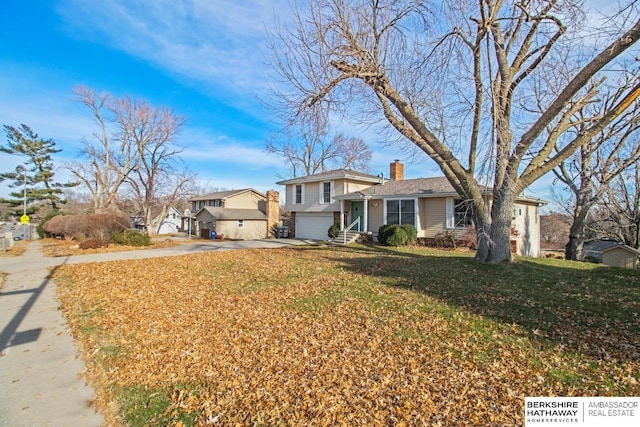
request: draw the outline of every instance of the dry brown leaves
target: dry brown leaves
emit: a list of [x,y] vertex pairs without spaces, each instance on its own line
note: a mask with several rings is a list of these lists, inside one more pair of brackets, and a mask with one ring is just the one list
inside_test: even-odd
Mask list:
[[119,252],[137,250],[165,248],[173,247],[181,243],[168,238],[161,240],[154,240],[150,246],[135,246],[123,245],[111,243],[103,247],[92,249],[80,249],[78,242],[73,240],[48,238],[40,240],[42,250],[45,256],[54,257],[59,257],[88,254]]
[[[62,266],[55,275],[64,309],[77,336],[81,336],[93,379],[104,402],[110,401],[112,386],[140,385],[155,388],[173,388],[173,407],[198,413],[198,424],[247,425],[522,425],[524,396],[608,394],[605,386],[549,380],[554,369],[571,369],[572,361],[555,349],[544,349],[529,340],[518,326],[493,324],[467,312],[452,310],[426,295],[376,284],[373,278],[341,267],[340,252],[324,249],[302,250],[283,249],[222,252],[128,262]],[[639,366],[597,365],[603,377],[632,378]],[[74,282],[63,279],[73,275]]]

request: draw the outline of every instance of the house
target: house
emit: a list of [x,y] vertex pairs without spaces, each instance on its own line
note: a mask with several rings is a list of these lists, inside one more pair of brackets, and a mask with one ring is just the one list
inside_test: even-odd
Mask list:
[[[150,227],[149,225],[150,232],[157,234],[165,234],[174,233],[180,231],[182,214],[174,207],[170,207],[165,217],[163,218],[159,215],[154,215]],[[131,227],[140,230],[144,230],[144,220],[140,217],[131,217]]]
[[615,241],[601,240],[586,245],[584,252],[585,257],[589,256],[601,263],[606,265],[624,268],[637,268],[640,255],[640,251],[637,250],[627,245]]
[[[273,227],[278,224],[280,215],[279,208],[279,193],[275,191],[269,191],[265,195],[253,189],[245,189],[210,193],[189,199],[191,203],[191,215],[186,215],[183,219],[183,229],[192,229],[194,234],[207,239],[213,236],[222,236],[227,239],[248,240],[273,237]],[[192,221],[192,226],[188,223]]]
[[[344,169],[330,171],[281,181],[276,184],[285,185],[286,209],[292,214],[288,232],[295,237],[324,240],[328,239],[328,228],[336,222],[342,230],[351,226],[359,232],[377,235],[378,228],[385,224],[407,223],[415,226],[421,239],[434,239],[438,233],[451,232],[458,238],[462,237],[473,225],[468,202],[463,201],[445,177],[410,179],[404,180],[404,165],[397,160],[390,164],[390,179]],[[538,257],[540,250],[540,231],[539,208],[544,202],[538,199],[522,196],[515,201],[513,216],[513,245],[518,254]]]

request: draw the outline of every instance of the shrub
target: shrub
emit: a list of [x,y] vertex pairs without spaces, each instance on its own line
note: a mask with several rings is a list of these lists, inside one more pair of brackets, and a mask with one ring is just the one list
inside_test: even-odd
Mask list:
[[148,246],[152,243],[149,234],[143,233],[137,230],[133,229],[128,229],[121,233],[117,232],[113,234],[113,241],[117,244],[127,245],[134,246]]
[[333,239],[339,236],[340,230],[339,224],[335,223],[328,228],[328,237],[332,238]]
[[387,224],[382,226],[381,226],[378,231],[378,240],[381,244],[386,245],[387,240],[390,235],[391,235],[393,231],[392,230],[395,225],[393,224]]
[[103,246],[111,241],[115,232],[122,232],[129,227],[129,221],[127,216],[121,213],[115,212],[102,212],[98,213],[77,215],[59,215],[52,218],[43,225],[43,230],[50,235],[74,239],[81,241],[86,238],[93,239],[102,242]]
[[390,224],[379,227],[378,240],[381,244],[389,246],[398,246],[415,243],[417,239],[417,230],[414,226],[406,224],[405,225]]
[[407,224],[403,224],[399,227],[403,230],[404,230],[407,236],[407,240],[406,244],[415,244],[417,240],[417,229],[413,225]]
[[104,246],[104,244],[101,240],[92,238],[90,238],[83,241],[79,244],[79,248],[83,250],[90,249],[96,249]]
[[445,232],[440,232],[435,235],[434,239],[436,247],[441,248],[455,248],[456,246],[454,233],[450,231],[443,231]]
[[60,211],[53,210],[48,213],[45,216],[38,224],[36,227],[36,231],[37,235],[41,238],[47,237],[51,237],[49,235],[44,228],[45,224],[53,218],[59,215],[60,215]]
[[409,237],[403,228],[399,226],[393,227],[393,233],[387,239],[385,244],[388,246],[396,246],[396,247],[404,245],[409,241]]

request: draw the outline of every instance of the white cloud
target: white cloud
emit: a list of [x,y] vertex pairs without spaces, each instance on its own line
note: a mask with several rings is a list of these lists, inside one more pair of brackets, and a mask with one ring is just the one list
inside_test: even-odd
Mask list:
[[98,2],[89,2],[78,0],[67,0],[58,9],[68,25],[71,32],[77,37],[88,38],[97,43],[102,43],[133,56],[144,59],[174,75],[201,83],[207,91],[222,90],[232,93],[249,93],[263,91],[265,70],[263,54],[259,49],[263,44],[266,24],[274,15],[274,2],[269,0],[257,0],[249,2],[239,2],[232,0],[218,0],[214,2],[203,0],[179,1],[168,0],[142,1],[118,0],[105,0]]

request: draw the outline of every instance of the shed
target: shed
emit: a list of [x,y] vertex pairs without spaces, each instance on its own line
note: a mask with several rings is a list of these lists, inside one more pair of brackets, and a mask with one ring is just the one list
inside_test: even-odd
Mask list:
[[640,251],[637,250],[625,244],[613,241],[598,241],[587,245],[585,252],[585,256],[590,256],[602,263],[606,265],[624,268],[637,268],[640,255]]

